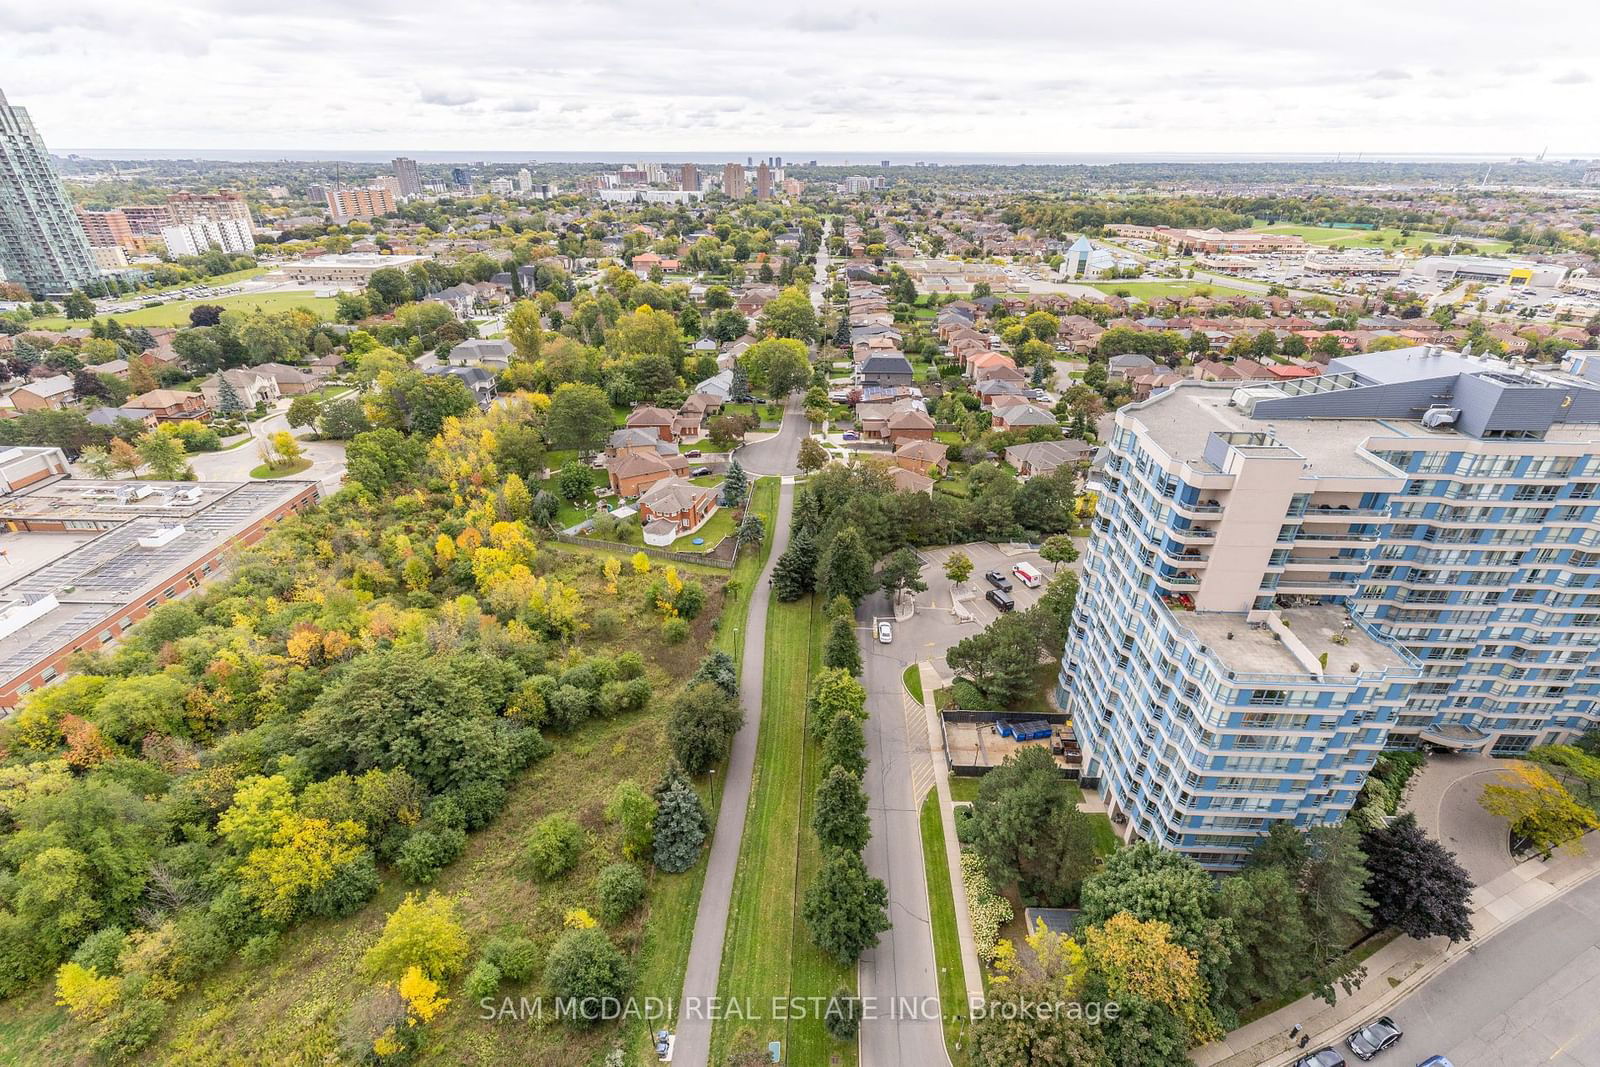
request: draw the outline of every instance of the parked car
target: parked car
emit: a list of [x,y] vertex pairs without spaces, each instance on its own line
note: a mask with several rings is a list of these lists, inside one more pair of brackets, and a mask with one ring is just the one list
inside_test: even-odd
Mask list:
[[1390,1017],[1385,1016],[1354,1031],[1346,1038],[1346,1045],[1361,1061],[1371,1060],[1376,1054],[1391,1047],[1401,1039],[1403,1032]]
[[859,435],[852,431],[842,433],[842,439],[846,441],[855,441],[859,440]]
[[702,456],[702,451],[698,449],[690,449],[682,454],[687,458],[698,458]]
[[998,589],[991,589],[986,594],[986,598],[1002,612],[1009,612],[1014,609],[1015,603],[1013,599],[1009,594]]
[[893,637],[892,624],[886,620],[878,624],[877,629],[877,639],[879,643],[886,644],[892,643]]
[[1013,589],[1013,585],[1005,573],[997,569],[991,569],[985,573],[986,580],[998,590],[1009,592]]
[[1331,1047],[1325,1047],[1296,1060],[1293,1067],[1345,1067],[1346,1061],[1342,1055],[1335,1049]]
[[1421,1062],[1417,1067],[1455,1067],[1444,1055],[1434,1055]]
[[691,474],[694,477],[699,477],[709,475],[712,473],[711,468],[707,466],[701,466],[692,469]]

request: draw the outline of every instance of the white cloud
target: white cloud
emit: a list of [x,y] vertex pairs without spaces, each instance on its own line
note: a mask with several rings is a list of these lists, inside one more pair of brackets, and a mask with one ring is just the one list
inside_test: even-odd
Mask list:
[[[637,0],[537,0],[509,5],[500,0],[390,0],[380,10],[346,0],[151,0],[122,8],[99,0],[0,0],[6,43],[0,90],[29,109],[53,148],[220,148],[366,150],[640,151],[1013,153],[1445,152],[1600,153],[1586,43],[1600,37],[1600,6],[1568,4],[1552,19],[1515,18],[1499,0],[1349,0],[1334,20],[1314,5],[1277,5],[1267,19],[1255,3],[1075,5],[1067,18],[1058,3],[1032,0],[977,14],[966,0],[894,0],[828,9],[715,0],[672,6]],[[1425,42],[1432,71],[1392,58],[1392,41]],[[1528,108],[1502,82],[1511,76],[1521,88],[1561,85]]]

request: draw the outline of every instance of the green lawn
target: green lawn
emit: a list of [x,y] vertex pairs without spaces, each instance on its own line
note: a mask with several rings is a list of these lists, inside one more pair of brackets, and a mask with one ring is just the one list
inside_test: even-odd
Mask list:
[[772,544],[774,520],[777,512],[780,481],[777,477],[762,477],[754,482],[747,511],[761,516],[765,533],[759,552],[747,550],[741,553],[733,572],[733,579],[725,595],[727,600],[713,644],[716,649],[727,652],[733,659],[736,666],[741,666],[746,626],[746,610],[750,596],[770,554]]
[[903,681],[906,688],[920,704],[923,700],[923,689],[918,665],[912,664],[906,668],[903,674]]
[[1298,234],[1309,243],[1339,248],[1395,247],[1392,242],[1398,238],[1402,241],[1401,248],[1416,249],[1426,243],[1433,243],[1442,254],[1453,240],[1458,241],[1457,253],[1502,253],[1509,249],[1509,243],[1498,240],[1455,237],[1435,232],[1412,230],[1403,235],[1399,228],[1384,228],[1372,230],[1278,224],[1268,225],[1262,224],[1251,228],[1264,233]]
[[267,273],[269,268],[260,266],[194,280],[136,295],[141,296],[161,296],[168,293],[175,293],[185,288],[196,286],[222,286],[231,285]]
[[981,778],[977,777],[964,777],[950,776],[949,781],[949,790],[953,801],[971,803],[976,799]]
[[1193,296],[1202,296],[1215,300],[1228,299],[1239,295],[1252,296],[1258,295],[1229,287],[1208,279],[1201,281],[1110,281],[1085,283],[1091,287],[1109,295],[1119,295],[1125,290],[1130,296],[1150,301],[1161,299],[1186,299]]
[[752,790],[731,901],[718,989],[724,999],[750,1005],[751,1019],[720,1019],[714,1028],[711,1063],[721,1063],[739,1030],[749,1027],[760,1042],[783,1041],[786,1062],[800,1064],[855,1064],[856,1045],[835,1043],[823,1030],[820,1018],[794,1020],[770,1018],[775,997],[828,997],[839,985],[855,988],[854,968],[843,967],[814,946],[799,912],[803,891],[820,863],[820,850],[809,829],[809,802],[819,776],[818,746],[809,741],[803,710],[811,672],[819,667],[821,617],[809,597],[794,603],[771,602],[768,609],[762,704]]
[[968,1015],[966,983],[959,943],[958,923],[937,790],[931,790],[922,802],[920,825],[929,901],[930,919],[938,976],[945,1041],[952,1063],[959,1065],[968,1062],[966,1034],[967,1025],[955,1021],[957,1016],[965,1019]]
[[[155,307],[140,308],[130,312],[100,317],[117,319],[123,326],[167,327],[188,326],[191,308],[202,304],[219,306],[225,309],[279,312],[295,308],[305,308],[324,320],[331,320],[336,304],[334,298],[318,297],[307,291],[240,294],[197,300],[189,299],[165,303]],[[70,321],[62,317],[46,317],[30,321],[27,326],[34,329],[59,330],[88,325],[84,320]]]
[[[723,538],[734,534],[734,511],[728,508],[719,507],[709,520],[698,530],[675,539],[670,550],[683,552],[708,551],[713,550]],[[692,543],[697,538],[703,539],[703,545],[697,546]]]
[[307,470],[312,464],[312,459],[302,457],[291,464],[280,466],[265,464],[260,465],[252,469],[249,476],[255,479],[271,479],[289,477]]

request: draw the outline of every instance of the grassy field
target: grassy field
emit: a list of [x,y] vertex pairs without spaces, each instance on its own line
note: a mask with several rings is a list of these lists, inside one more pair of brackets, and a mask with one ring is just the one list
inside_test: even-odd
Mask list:
[[[627,777],[651,787],[667,762],[667,695],[690,673],[712,640],[716,613],[709,610],[693,623],[691,640],[667,646],[653,620],[610,605],[637,603],[645,579],[624,575],[621,597],[607,596],[594,556],[549,545],[540,550],[552,574],[579,587],[597,624],[604,609],[611,619],[584,639],[584,651],[608,655],[635,648],[644,656],[658,698],[640,713],[590,721],[571,733],[552,737],[554,753],[516,778],[502,811],[488,827],[471,835],[464,855],[443,870],[432,887],[453,898],[474,950],[496,932],[521,931],[547,951],[562,927],[562,914],[573,907],[594,907],[597,872],[620,855],[619,831],[601,813],[615,785]],[[251,966],[235,957],[172,1003],[165,1024],[137,1062],[221,1067],[239,1063],[337,1063],[340,1021],[368,986],[356,978],[361,957],[376,939],[386,917],[412,888],[388,870],[378,894],[349,918],[306,922],[285,932],[272,959]],[[422,1059],[435,1063],[598,1064],[611,1047],[624,1047],[629,1066],[655,1062],[642,1019],[578,1032],[550,1020],[485,1021],[457,978],[446,985],[449,1007],[429,1028]],[[635,967],[634,993],[664,998],[678,996],[704,873],[704,861],[680,876],[650,872],[646,905],[633,917],[606,930]],[[0,1063],[38,1066],[95,1062],[84,1047],[89,1033],[52,1003],[53,983],[46,982],[0,1006]],[[587,830],[583,854],[574,870],[551,882],[531,881],[522,865],[523,843],[537,820],[555,811],[567,812]],[[745,601],[721,600],[721,574],[705,576],[710,605],[737,612]],[[501,993],[531,1000],[546,992],[537,976],[526,985],[504,984]],[[714,813],[718,775],[698,784]]]
[[1195,295],[1217,300],[1241,295],[1256,296],[1241,289],[1234,289],[1209,279],[1202,281],[1110,281],[1086,283],[1091,287],[1109,295],[1119,295],[1126,291],[1130,296],[1150,301],[1161,299],[1186,299]]
[[[148,308],[140,308],[131,312],[99,317],[114,318],[126,327],[172,327],[189,325],[189,314],[193,307],[203,304],[234,310],[256,310],[279,312],[296,308],[305,308],[324,320],[332,319],[336,303],[333,298],[313,296],[309,291],[238,294],[207,299],[175,301]],[[30,329],[59,330],[88,325],[86,321],[70,321],[60,316],[35,319],[27,324]]]
[[[1309,243],[1340,248],[1371,248],[1375,247],[1417,249],[1426,243],[1431,243],[1443,253],[1453,240],[1457,241],[1457,254],[1505,252],[1510,246],[1506,241],[1462,238],[1433,232],[1412,230],[1403,235],[1399,228],[1384,228],[1371,230],[1279,224],[1269,225],[1262,224],[1251,228],[1261,232],[1299,235]],[[1403,242],[1398,246],[1392,244],[1397,238]]]
[[765,535],[760,552],[745,550],[736,562],[723,614],[718,626],[714,647],[729,654],[737,667],[742,663],[748,601],[770,554],[781,481],[776,477],[763,477],[754,481],[747,510],[762,518]]
[[928,792],[921,806],[920,827],[929,900],[930,922],[934,944],[946,1044],[952,1063],[959,1065],[967,1062],[965,1032],[968,1027],[955,1021],[957,1014],[966,1019],[968,1013],[966,982],[959,944],[958,923],[937,791]]
[[774,998],[829,996],[840,984],[854,989],[854,969],[842,967],[812,945],[799,909],[803,891],[820,863],[820,849],[809,830],[810,798],[820,776],[817,746],[809,740],[803,710],[811,673],[819,666],[821,619],[810,598],[789,604],[772,601],[768,611],[763,696],[752,791],[732,897],[718,988],[723,997],[747,1007],[751,1019],[721,1019],[714,1030],[711,1062],[720,1063],[741,1029],[750,1028],[760,1043],[783,1041],[786,1062],[809,1064],[855,1064],[857,1047],[831,1041],[818,1019],[799,1021],[772,1018]]

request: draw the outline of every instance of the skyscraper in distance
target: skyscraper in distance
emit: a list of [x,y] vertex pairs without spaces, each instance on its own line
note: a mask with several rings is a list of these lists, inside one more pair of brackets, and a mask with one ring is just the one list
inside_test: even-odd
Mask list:
[[680,189],[686,191],[698,191],[700,187],[700,177],[698,167],[692,163],[686,163],[681,166],[680,183]]
[[416,160],[405,157],[398,157],[392,160],[392,168],[395,176],[399,183],[401,198],[407,198],[416,196],[421,193],[421,184]]
[[60,296],[97,280],[100,275],[82,225],[54,167],[44,143],[24,107],[10,107],[0,91],[0,269],[8,280],[21,284],[37,295]]
[[725,164],[723,179],[723,190],[725,195],[731,198],[743,198],[747,193],[747,187],[744,167],[735,162]]
[[772,195],[772,171],[768,164],[764,162],[757,167],[756,174],[756,196],[758,200],[769,200]]

